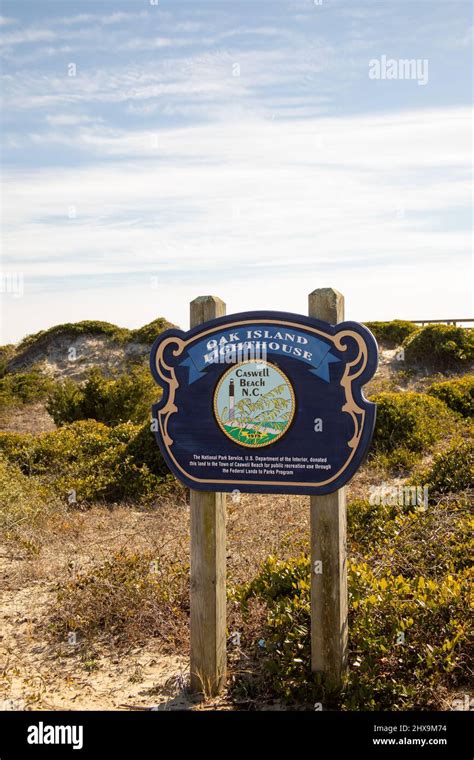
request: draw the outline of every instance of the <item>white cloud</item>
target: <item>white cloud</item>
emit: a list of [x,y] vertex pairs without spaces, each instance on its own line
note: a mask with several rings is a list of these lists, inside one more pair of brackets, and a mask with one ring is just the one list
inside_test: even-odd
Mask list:
[[108,25],[134,21],[140,19],[147,19],[150,15],[148,11],[135,12],[137,13],[123,12],[113,12],[109,14],[98,14],[84,13],[58,18],[54,22],[61,25],[68,26],[91,22],[94,24]]
[[468,28],[457,34],[447,35],[443,41],[443,47],[451,49],[460,49],[467,48],[472,50],[474,39],[474,26],[470,25]]
[[57,36],[56,32],[50,29],[44,29],[28,28],[23,30],[4,34],[0,37],[0,44],[3,46],[9,46],[18,44],[33,43],[54,40]]
[[[314,167],[357,168],[374,175],[381,174],[385,180],[397,177],[401,170],[466,167],[469,163],[472,114],[468,108],[435,109],[343,118],[323,117],[290,122],[252,119],[245,121],[224,120],[218,123],[183,128],[129,131],[103,126],[86,127],[74,130],[25,134],[23,142],[26,146],[29,141],[43,146],[61,144],[82,149],[92,156],[107,156],[124,159],[149,157],[156,160],[203,161],[207,159],[215,166],[230,163],[253,166],[257,163],[269,169],[286,165],[296,167],[303,180],[308,172],[313,177]],[[180,85],[141,85],[145,89],[155,88],[155,92],[178,92],[183,95],[193,91],[190,82]],[[212,87],[206,89],[204,82],[202,92],[212,92]],[[137,87],[136,98],[144,94]],[[61,115],[64,124],[67,116]]]
[[[397,262],[401,268],[417,266],[419,275],[449,254],[453,261],[460,262],[469,250],[469,236],[456,227],[438,229],[438,216],[468,208],[470,181],[468,171],[470,122],[467,108],[381,116],[371,120],[360,117],[279,123],[256,122],[244,124],[226,123],[155,133],[128,133],[86,128],[59,133],[66,145],[83,145],[96,160],[88,167],[6,173],[4,252],[9,266],[14,260],[26,275],[107,273],[121,271],[193,272],[243,269],[253,270],[256,279],[271,283],[273,268],[328,266],[338,273],[344,264],[349,270],[370,272],[379,279],[385,265]],[[416,292],[416,281],[407,284],[407,292]],[[75,210],[75,219],[67,219],[71,205]],[[114,157],[114,163],[102,163],[106,157]],[[260,265],[268,267],[267,277]]]
[[64,113],[60,113],[56,114],[50,114],[46,116],[47,123],[54,127],[68,126],[66,127],[81,125],[89,123],[99,123],[102,119],[90,117],[84,114]]

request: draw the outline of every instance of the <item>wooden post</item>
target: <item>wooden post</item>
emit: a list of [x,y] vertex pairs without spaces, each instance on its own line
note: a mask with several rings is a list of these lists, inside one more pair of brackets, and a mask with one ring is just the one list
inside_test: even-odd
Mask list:
[[[348,617],[347,582],[346,511],[346,498],[345,487],[331,494],[310,497],[311,521],[311,648],[312,670],[322,674],[325,687],[329,692],[338,690],[342,685],[347,665]],[[330,287],[315,290],[309,294],[309,316],[335,324],[344,320],[344,296]]]
[[[210,695],[217,694],[226,681],[226,502],[224,493],[220,493],[190,490],[191,569],[190,595],[191,669],[191,690]],[[191,328],[208,320],[226,315],[226,304],[220,299],[213,296],[200,296],[190,303],[190,320]]]

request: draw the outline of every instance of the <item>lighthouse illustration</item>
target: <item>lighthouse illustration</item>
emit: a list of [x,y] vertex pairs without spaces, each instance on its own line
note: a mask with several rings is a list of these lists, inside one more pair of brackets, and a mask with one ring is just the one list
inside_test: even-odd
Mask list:
[[232,378],[229,383],[229,421],[232,421],[234,418],[234,406],[235,400],[234,381]]

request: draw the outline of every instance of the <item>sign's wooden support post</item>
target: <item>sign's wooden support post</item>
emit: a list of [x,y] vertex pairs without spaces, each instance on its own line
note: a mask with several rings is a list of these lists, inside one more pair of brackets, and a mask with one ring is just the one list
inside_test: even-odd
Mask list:
[[[339,689],[342,685],[347,664],[348,616],[347,583],[346,510],[346,500],[345,487],[327,495],[310,496],[311,522],[311,648],[312,670],[322,674],[325,687],[330,691]],[[315,290],[309,294],[309,316],[334,324],[344,320],[344,296],[330,287]]]
[[[225,683],[226,677],[226,508],[225,493],[190,490],[191,568],[190,598],[191,664],[191,690],[215,696]],[[200,296],[190,303],[190,318],[191,328],[209,320],[226,315],[226,304],[220,299],[213,296]]]

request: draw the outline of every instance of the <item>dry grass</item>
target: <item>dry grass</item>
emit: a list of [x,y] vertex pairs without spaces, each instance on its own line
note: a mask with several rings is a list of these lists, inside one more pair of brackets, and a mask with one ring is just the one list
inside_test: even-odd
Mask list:
[[39,434],[45,432],[50,432],[56,428],[55,424],[52,418],[48,413],[43,403],[40,402],[32,404],[26,404],[22,406],[6,408],[0,412],[0,430],[3,432],[28,433]]

